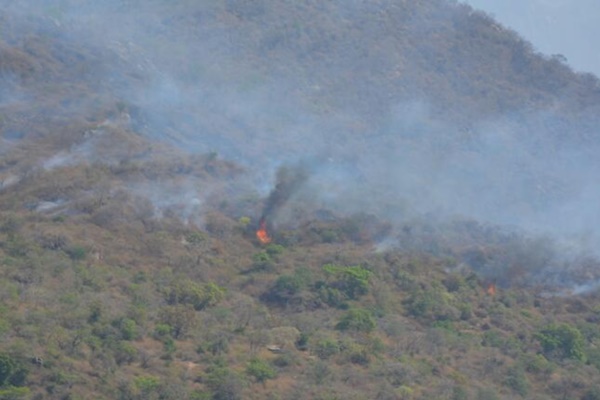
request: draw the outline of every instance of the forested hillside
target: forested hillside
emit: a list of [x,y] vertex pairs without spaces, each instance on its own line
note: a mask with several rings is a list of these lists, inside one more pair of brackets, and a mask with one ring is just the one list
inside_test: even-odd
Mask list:
[[600,269],[596,254],[598,214],[595,207],[600,87],[596,76],[574,73],[563,60],[538,54],[526,41],[482,13],[454,1],[342,1],[227,0],[203,1],[8,1],[0,14],[0,399],[550,399],[600,399]]

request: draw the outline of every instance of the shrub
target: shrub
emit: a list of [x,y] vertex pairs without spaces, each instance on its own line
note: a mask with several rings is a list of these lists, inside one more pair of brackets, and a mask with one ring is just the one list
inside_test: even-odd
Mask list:
[[122,318],[122,319],[115,321],[115,326],[119,329],[121,336],[122,340],[133,340],[138,338],[139,334],[137,325],[135,321],[131,319],[127,318]]
[[272,361],[275,366],[279,368],[284,368],[293,365],[297,364],[297,360],[294,355],[290,352],[289,352],[282,354],[277,357]]
[[181,339],[186,335],[188,331],[195,327],[197,320],[196,314],[194,310],[191,306],[181,305],[171,306],[163,307],[159,312],[160,325],[167,325],[171,327],[171,334],[174,339]]
[[155,326],[153,337],[158,340],[163,340],[167,337],[169,337],[171,333],[173,328],[170,325],[162,323],[160,323]]
[[192,306],[196,310],[201,310],[207,307],[215,305],[225,297],[225,289],[213,283],[201,284],[188,280],[181,280],[166,289],[166,300],[171,304],[187,304]]
[[309,335],[304,332],[303,331],[295,342],[295,346],[298,350],[302,351],[306,351],[308,348]]
[[275,264],[271,257],[267,252],[263,250],[253,255],[253,260],[252,269],[259,271],[267,271],[273,269]]
[[6,354],[0,354],[0,386],[23,386],[28,372],[25,368],[20,361]]
[[347,358],[351,363],[364,366],[369,364],[370,360],[370,354],[367,348],[363,346],[354,343],[344,349],[344,353]]
[[204,381],[206,385],[211,391],[213,400],[239,400],[243,398],[241,394],[244,384],[243,380],[238,375],[238,374],[228,368],[219,358],[215,364],[207,369],[207,374]]
[[283,253],[285,249],[283,245],[272,243],[265,248],[265,251],[271,256],[275,256],[279,255]]
[[336,329],[343,330],[349,330],[357,332],[364,332],[368,333],[374,330],[376,326],[376,323],[372,315],[368,310],[355,308],[348,311],[345,314],[341,319],[336,326]]
[[216,355],[225,354],[229,352],[229,344],[230,338],[226,335],[221,334],[209,342],[208,342],[206,346],[206,350],[210,352],[211,354]]
[[176,344],[173,338],[169,337],[167,337],[163,342],[163,349],[165,353],[162,357],[164,359],[168,360],[172,359],[172,355],[176,350]]
[[317,282],[315,288],[321,301],[332,307],[343,309],[347,309],[349,306],[347,302],[347,297],[339,290],[335,288],[327,286],[324,282]]
[[11,386],[9,387],[0,389],[0,399],[7,400],[11,400],[28,399],[30,394],[29,388],[25,387],[15,387]]
[[119,365],[124,364],[130,364],[135,361],[138,355],[137,349],[130,344],[125,342],[120,342],[115,352],[115,360]]
[[539,354],[527,354],[522,357],[522,362],[526,371],[533,374],[546,374],[551,373],[554,369],[554,365],[546,359],[543,355]]
[[85,259],[87,255],[87,251],[85,247],[79,246],[72,246],[64,250],[67,254],[72,260],[77,261]]
[[515,392],[522,396],[526,396],[528,392],[529,387],[529,383],[525,374],[521,367],[514,366],[508,369],[504,383],[507,387],[511,388]]
[[466,285],[464,279],[465,278],[460,275],[456,274],[450,274],[444,279],[443,284],[448,292],[456,292],[458,291]]
[[239,224],[244,228],[245,228],[250,224],[251,220],[251,218],[246,216],[243,216],[238,219]]
[[584,338],[580,331],[576,328],[565,323],[558,324],[549,324],[534,336],[540,343],[546,356],[562,359],[569,358],[581,361],[585,361],[586,358],[584,350]]
[[141,395],[145,396],[149,396],[150,394],[158,389],[160,385],[160,381],[159,378],[152,376],[141,376],[134,378],[134,384],[135,388],[139,391]]
[[494,347],[499,348],[503,345],[504,341],[504,339],[501,334],[500,331],[496,330],[491,330],[484,332],[481,345],[488,347]]
[[288,303],[290,299],[300,291],[303,287],[303,281],[297,275],[282,275],[277,279],[272,287],[264,294],[263,299],[270,302],[284,305]]
[[276,375],[276,371],[268,364],[264,361],[256,358],[250,361],[247,366],[246,371],[247,374],[255,378],[257,382],[264,383],[268,379],[273,379]]
[[407,311],[414,317],[432,319],[432,320],[445,319],[455,320],[460,318],[461,314],[459,311],[448,303],[447,294],[442,291],[442,288],[430,288],[426,290],[417,290],[412,293],[405,303]]
[[344,293],[349,299],[356,299],[368,292],[368,288],[369,280],[372,274],[370,271],[360,266],[353,266],[346,267],[329,264],[322,267],[327,275],[332,277],[336,280],[329,285]]
[[321,359],[325,360],[335,355],[340,352],[340,347],[339,343],[335,340],[330,338],[325,338],[318,341],[315,345],[314,351],[317,356]]
[[193,245],[198,245],[208,240],[207,237],[206,233],[198,231],[194,231],[189,233],[185,236],[185,240],[189,243]]

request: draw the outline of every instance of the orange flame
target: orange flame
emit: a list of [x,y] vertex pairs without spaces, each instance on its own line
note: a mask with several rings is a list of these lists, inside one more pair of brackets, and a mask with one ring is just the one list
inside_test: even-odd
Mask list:
[[259,228],[256,232],[256,236],[258,239],[262,244],[266,244],[270,243],[272,239],[271,238],[268,234],[266,227],[266,222],[264,218],[260,220],[259,227]]
[[486,293],[491,296],[494,296],[496,293],[496,285],[494,283],[490,283],[487,288]]

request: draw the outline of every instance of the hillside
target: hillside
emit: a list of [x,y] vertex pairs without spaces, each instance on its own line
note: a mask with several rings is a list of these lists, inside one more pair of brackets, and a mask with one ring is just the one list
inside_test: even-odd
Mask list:
[[597,25],[594,18],[597,12],[597,4],[590,0],[578,0],[574,2],[535,0],[528,1],[524,6],[523,2],[509,0],[502,3],[497,3],[487,0],[468,0],[467,3],[474,7],[479,8],[493,15],[495,19],[511,27],[530,40],[541,51],[546,54],[554,54],[558,56],[564,56],[576,71],[588,71],[598,75],[600,62],[600,57],[589,50],[595,37],[598,36]]
[[[214,152],[247,168],[264,194],[276,167],[288,163],[310,163],[312,197],[323,206],[353,212],[366,210],[400,222],[416,214],[440,211],[556,235],[582,236],[600,223],[588,200],[597,194],[592,172],[597,170],[598,80],[591,74],[576,74],[558,58],[549,59],[535,52],[531,45],[484,14],[459,3],[443,1],[410,1],[342,2],[222,1],[201,3],[148,1],[106,2],[102,5],[72,0],[57,5],[51,1],[35,6],[19,1],[6,8],[3,26],[5,64],[4,125],[9,137],[49,133],[49,123],[73,126],[75,118],[95,123],[110,117],[123,117],[134,132],[198,153]],[[599,238],[594,235],[585,245],[593,249]],[[362,192],[372,193],[366,202]]]
[[[529,44],[482,13],[453,1],[335,1],[233,0],[206,2],[120,1],[97,3],[81,0],[7,3],[0,16],[0,398],[13,399],[600,399],[599,262],[595,255],[597,211],[593,208],[600,88],[596,76],[575,73],[560,60],[539,55]],[[272,240],[262,244],[255,234],[262,222]]]

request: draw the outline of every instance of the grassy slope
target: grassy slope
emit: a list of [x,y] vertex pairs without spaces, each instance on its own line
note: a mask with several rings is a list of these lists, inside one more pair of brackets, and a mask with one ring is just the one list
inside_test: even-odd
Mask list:
[[[600,310],[597,297],[544,297],[531,288],[500,289],[494,297],[486,293],[487,282],[456,266],[456,259],[408,251],[374,251],[367,233],[357,234],[356,226],[345,220],[307,223],[295,230],[276,232],[275,243],[263,248],[255,241],[252,224],[226,216],[216,204],[206,217],[206,232],[167,215],[158,219],[144,200],[115,189],[132,178],[138,181],[153,170],[153,179],[178,179],[174,172],[186,166],[179,156],[176,170],[152,160],[129,166],[127,171],[100,165],[60,167],[24,181],[2,195],[1,228],[2,350],[30,370],[26,382],[32,394],[41,392],[45,398],[61,398],[69,392],[73,398],[202,398],[214,393],[217,398],[313,398],[511,398],[562,398],[562,390],[574,399],[592,389],[599,376],[597,346],[600,336],[597,323]],[[558,352],[544,351],[535,335],[550,323],[565,323],[581,332],[585,359],[578,361]],[[27,211],[22,199],[41,199],[53,192],[68,197],[102,187],[114,188],[104,196],[57,206],[44,211]],[[353,281],[322,268],[330,264],[368,269],[367,284],[354,292],[348,289]],[[336,326],[351,309],[366,310],[368,321],[340,331]],[[247,366],[255,358],[264,363],[266,382],[260,384]],[[285,346],[282,354],[268,352],[266,345]],[[216,284],[226,292],[211,292],[206,283]],[[225,179],[228,169],[220,173],[203,179]],[[33,356],[44,359],[41,366],[31,362]],[[296,346],[302,334],[306,336],[305,346]]]

